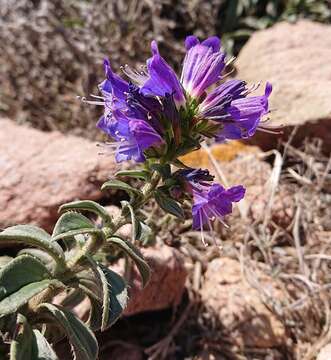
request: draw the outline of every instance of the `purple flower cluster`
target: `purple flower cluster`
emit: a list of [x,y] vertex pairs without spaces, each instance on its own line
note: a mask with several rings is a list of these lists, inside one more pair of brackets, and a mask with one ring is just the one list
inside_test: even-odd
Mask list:
[[[115,153],[118,162],[132,159],[138,162],[143,162],[146,158],[146,150],[153,147],[160,157],[167,155],[174,145],[185,144],[186,139],[191,138],[200,143],[203,139],[203,127],[198,124],[213,125],[213,136],[218,140],[249,138],[254,134],[263,116],[268,113],[268,98],[272,90],[271,85],[267,83],[264,96],[248,96],[254,88],[248,89],[244,81],[236,80],[223,81],[222,72],[226,66],[225,54],[220,47],[220,41],[218,37],[211,37],[201,42],[194,36],[188,36],[185,42],[186,51],[180,80],[174,71],[160,54],[156,41],[151,42],[152,57],[147,60],[146,67],[140,72],[133,70],[126,65],[123,69],[130,81],[126,81],[114,73],[111,68],[108,59],[104,62],[106,78],[99,86],[101,92],[103,96],[104,116],[98,121],[98,126],[114,140]],[[176,157],[177,153],[172,151],[170,155]],[[211,86],[215,86],[211,91],[207,91]],[[180,154],[185,153],[185,149],[181,149]]]
[[[257,87],[248,87],[243,80],[225,80],[222,74],[226,66],[225,54],[221,48],[220,38],[213,36],[201,42],[194,36],[188,36],[185,42],[186,51],[180,79],[159,52],[157,44],[154,40],[151,45],[152,55],[140,72],[126,66],[122,68],[129,80],[124,80],[113,72],[107,59],[104,63],[106,78],[99,86],[102,95],[101,100],[94,102],[104,105],[104,114],[98,122],[98,127],[111,137],[113,150],[117,161],[133,160],[137,162],[143,162],[147,159],[152,158],[160,160],[164,163],[176,163],[178,157],[198,148],[206,136],[213,137],[218,141],[224,141],[230,139],[243,139],[253,136],[261,121],[268,112],[268,101],[272,88],[270,84],[266,84],[264,96],[249,96]],[[240,201],[246,192],[242,186],[237,186],[227,189],[218,184],[211,183],[212,178],[208,171],[189,169],[181,169],[175,173],[175,177],[180,178],[183,186],[193,197],[193,227],[202,230],[205,224],[211,228],[211,222],[214,218],[222,221],[223,217],[232,211],[232,203]]]
[[217,219],[222,222],[224,217],[232,212],[232,203],[240,201],[245,196],[245,190],[243,186],[236,186],[226,189],[219,184],[211,183],[214,177],[209,174],[208,170],[194,169],[187,169],[177,171],[176,175],[185,182],[186,189],[193,197],[192,218],[193,216],[193,228],[201,231],[202,242],[205,244],[204,240],[203,231],[204,225],[208,226],[209,230],[212,230],[211,221]]

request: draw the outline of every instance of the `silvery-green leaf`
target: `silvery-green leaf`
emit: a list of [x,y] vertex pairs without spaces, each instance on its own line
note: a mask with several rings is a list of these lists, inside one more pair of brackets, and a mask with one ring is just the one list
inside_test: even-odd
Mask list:
[[137,236],[137,240],[139,240],[143,246],[150,245],[153,240],[153,232],[151,228],[146,224],[142,221],[139,221],[138,232]]
[[40,332],[39,330],[35,329],[33,332],[32,353],[32,360],[59,360],[59,359],[49,343],[46,339]]
[[90,200],[85,200],[81,201],[75,201],[65,204],[60,207],[59,212],[63,212],[71,210],[86,211],[92,212],[101,217],[106,224],[111,224],[111,218],[108,213],[106,209],[102,206],[95,202]]
[[142,194],[140,190],[133,187],[122,181],[114,179],[113,179],[104,183],[101,188],[102,192],[103,190],[114,189],[122,190],[126,191],[130,196],[136,195],[134,196],[142,196]]
[[56,224],[53,231],[52,238],[53,240],[61,234],[67,233],[67,232],[75,230],[88,229],[94,229],[94,225],[88,218],[81,214],[73,212],[68,212],[61,215]]
[[156,191],[155,194],[155,199],[159,205],[164,211],[173,215],[179,218],[184,218],[184,214],[183,210],[176,201],[172,199],[162,192],[160,191]]
[[48,303],[43,304],[39,305],[38,309],[46,312],[59,324],[66,335],[71,345],[74,356],[74,359],[81,360],[93,360],[97,359],[98,355],[98,344],[96,339],[92,331],[79,319],[71,312],[60,306]]
[[100,236],[102,235],[102,231],[100,229],[94,228],[85,228],[83,229],[71,230],[57,235],[52,237],[52,240],[55,241],[62,239],[65,240],[71,239],[78,235],[87,234],[99,234]]
[[129,177],[146,180],[147,179],[151,176],[150,175],[148,171],[144,170],[122,170],[124,171],[119,171],[114,175],[117,177]]
[[10,295],[6,297],[0,301],[0,317],[14,312],[18,310],[22,306],[26,304],[30,299],[37,295],[44,290],[50,287],[64,287],[64,284],[57,280],[53,279],[46,279],[41,281],[27,284],[19,289]]
[[87,323],[92,330],[95,331],[100,330],[102,325],[102,320],[103,308],[101,302],[97,301],[94,297],[89,297],[90,302],[91,304],[89,316]]
[[128,295],[126,283],[122,277],[116,273],[101,264],[95,262],[92,258],[88,258],[94,272],[100,283],[102,287],[103,296],[102,307],[102,314],[101,329],[102,331],[106,329],[112,325],[120,316],[127,305]]
[[149,280],[150,276],[150,268],[138,248],[133,245],[130,241],[127,241],[119,237],[115,236],[107,240],[107,242],[112,244],[118,247],[128,255],[135,263],[141,275],[143,282],[143,286],[145,286]]
[[124,210],[129,209],[131,219],[132,229],[132,241],[134,241],[136,240],[139,233],[139,227],[140,225],[138,220],[136,217],[133,207],[126,201],[121,201],[122,209]]
[[15,337],[12,341],[10,347],[10,360],[38,360],[32,357],[33,335],[32,329],[27,320],[22,314],[17,314],[17,324],[16,322],[17,329],[17,333]]
[[45,266],[45,265],[35,258],[29,255],[25,254],[26,255],[21,255],[15,258],[11,261],[5,266],[0,269],[0,300],[1,300],[10,295],[24,286],[31,283],[38,282],[45,279],[50,279],[53,277]]
[[27,248],[20,250],[17,255],[23,255],[25,254],[30,255],[38,260],[43,263],[48,270],[52,272],[55,270],[56,264],[53,258],[46,252],[40,249],[32,248]]
[[42,229],[35,226],[29,225],[16,225],[6,229],[0,233],[0,241],[5,242],[10,242],[23,243],[26,245],[34,246],[42,249],[52,256],[56,262],[61,264],[61,266],[65,266],[64,258],[64,254],[62,249],[56,242],[52,242],[49,234]]
[[151,168],[156,171],[161,175],[163,179],[166,179],[170,177],[171,175],[171,168],[169,164],[153,164],[152,163]]

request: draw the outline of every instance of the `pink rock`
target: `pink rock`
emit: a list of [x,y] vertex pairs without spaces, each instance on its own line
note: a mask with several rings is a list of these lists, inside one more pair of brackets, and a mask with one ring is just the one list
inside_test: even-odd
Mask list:
[[[301,20],[294,24],[286,22],[279,23],[266,30],[255,32],[240,53],[236,62],[238,73],[237,77],[250,83],[264,82],[269,81],[273,84],[273,92],[270,98],[270,103],[272,124],[279,125],[284,125],[284,137],[288,136],[297,124],[298,131],[294,139],[294,144],[301,142],[304,137],[318,137],[324,140],[324,146],[327,151],[331,151],[331,69],[330,65],[331,57],[331,26],[317,23],[307,20]],[[265,149],[274,148],[280,136],[259,132],[251,140]]]
[[166,245],[159,245],[152,248],[141,249],[143,254],[152,271],[150,280],[146,287],[142,290],[140,276],[135,268],[133,279],[133,283],[129,291],[130,300],[128,306],[125,311],[125,315],[131,315],[143,312],[160,310],[179,305],[183,293],[187,274],[184,265],[184,260],[179,251]]
[[[216,259],[209,263],[208,268],[205,274],[205,280],[202,282],[201,295],[202,300],[210,311],[218,318],[227,336],[233,343],[242,348],[246,346],[261,348],[275,347],[284,344],[286,337],[284,324],[271,312],[264,303],[260,295],[258,290],[251,286],[244,278],[241,273],[241,266],[239,261],[225,257]],[[254,275],[259,281],[262,287],[272,298],[283,299],[283,294],[280,288],[275,281],[259,271],[255,271]]]
[[73,200],[82,199],[98,200],[103,196],[99,186],[114,173],[116,165],[112,156],[100,156],[95,143],[73,136],[65,136],[57,132],[47,133],[16,125],[10,120],[1,119],[0,146],[0,227],[21,223],[34,223],[49,230],[54,224],[58,216],[57,212],[59,205]]

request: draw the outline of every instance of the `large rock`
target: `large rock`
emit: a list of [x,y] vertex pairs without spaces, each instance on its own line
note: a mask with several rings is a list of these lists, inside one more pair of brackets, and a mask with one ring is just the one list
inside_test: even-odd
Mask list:
[[[242,276],[240,263],[236,260],[225,258],[214,259],[209,265],[205,275],[205,279],[202,284],[201,293],[202,300],[210,311],[218,318],[227,335],[233,343],[241,347],[250,346],[248,347],[266,348],[279,346],[285,343],[285,329],[282,323],[266,306],[262,300],[258,290],[252,287]],[[255,272],[256,279],[258,279],[263,289],[274,299],[282,299],[284,296],[273,280],[260,272]]]
[[[277,24],[271,28],[254,33],[239,55],[236,65],[239,78],[251,83],[270,81],[273,86],[273,92],[270,98],[272,112],[270,116],[272,120],[271,124],[279,125],[283,124],[285,137],[289,135],[294,126],[298,125],[299,129],[294,139],[294,143],[298,143],[306,136],[317,136],[324,140],[324,146],[327,151],[331,150],[331,55],[331,26],[316,23],[306,20],[300,20],[296,24],[292,24],[284,22]],[[276,144],[278,137],[274,135],[258,132],[252,140],[267,150]]]
[[57,132],[47,133],[28,128],[15,125],[12,121],[0,119],[0,146],[0,228],[19,223],[35,223],[47,229],[51,228],[57,216],[58,205],[77,199],[84,199],[99,200],[103,195],[100,190],[100,186],[114,171],[116,166],[111,156],[99,156],[96,144],[74,136],[65,136]]

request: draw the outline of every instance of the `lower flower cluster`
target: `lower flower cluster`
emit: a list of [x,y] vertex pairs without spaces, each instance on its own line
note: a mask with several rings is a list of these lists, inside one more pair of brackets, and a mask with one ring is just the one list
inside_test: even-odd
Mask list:
[[186,51],[180,78],[160,54],[157,43],[153,41],[151,45],[152,55],[138,72],[126,65],[122,69],[128,81],[114,73],[107,58],[104,62],[106,78],[99,86],[102,96],[96,101],[91,102],[104,106],[104,114],[96,125],[113,140],[108,146],[118,162],[133,160],[144,165],[146,170],[158,169],[171,164],[181,169],[175,171],[169,170],[160,191],[173,201],[181,201],[187,194],[193,199],[192,212],[194,228],[202,230],[206,226],[211,230],[211,222],[215,219],[223,221],[224,216],[232,212],[232,203],[240,201],[244,197],[245,191],[241,185],[226,189],[220,185],[211,182],[212,178],[207,171],[199,169],[189,169],[177,159],[181,156],[198,149],[206,138],[213,138],[217,141],[225,141],[235,139],[245,139],[254,135],[257,129],[266,127],[261,122],[269,112],[268,99],[272,90],[271,84],[266,84],[264,94],[260,96],[250,96],[257,86],[249,86],[243,81],[235,79],[226,80],[226,76],[222,75],[228,63],[219,38],[214,36],[200,42],[196,36],[188,36],[185,42]]

